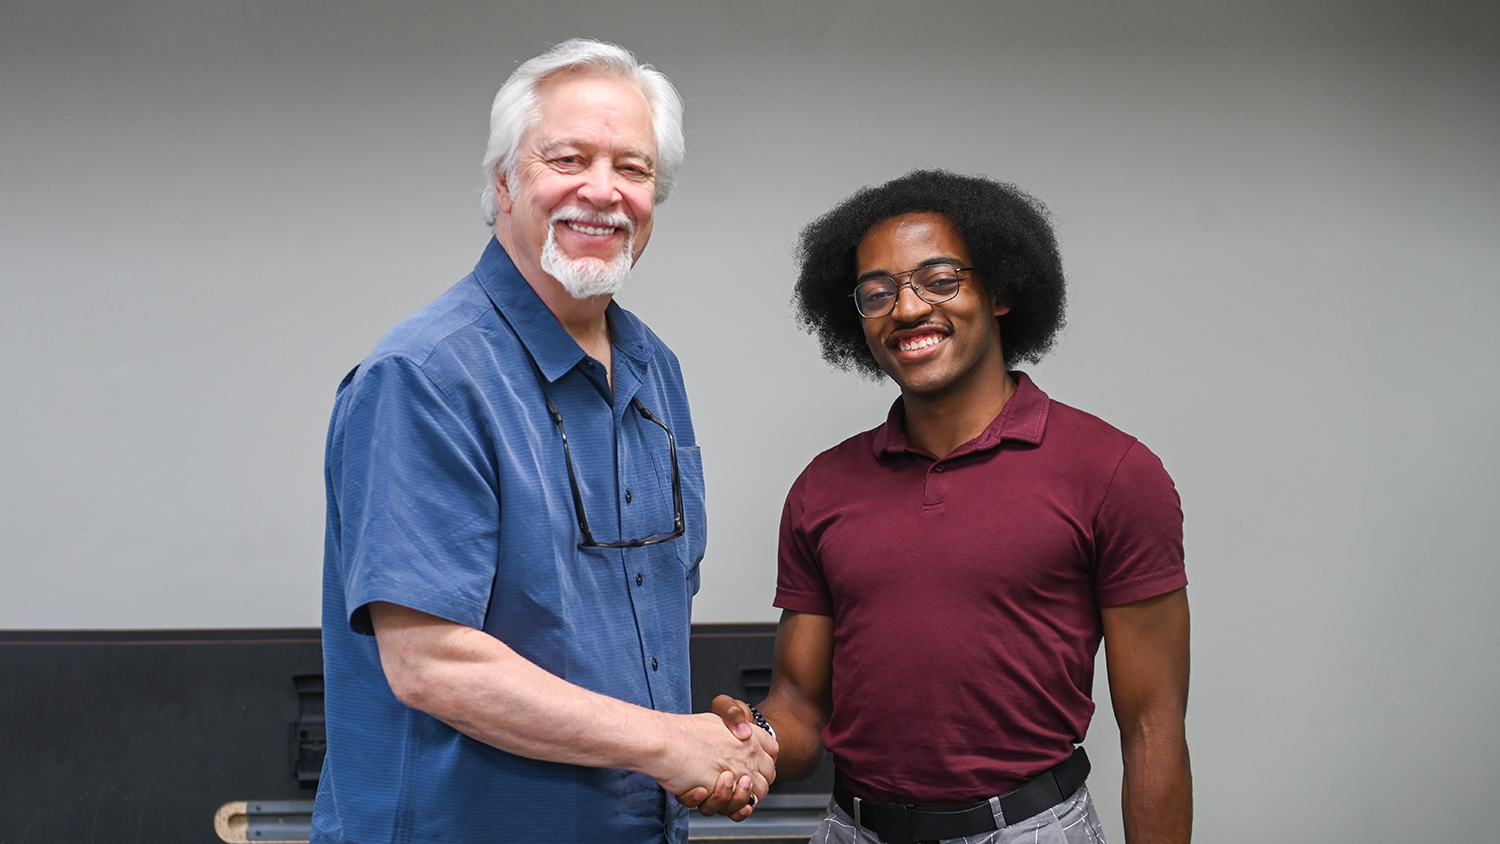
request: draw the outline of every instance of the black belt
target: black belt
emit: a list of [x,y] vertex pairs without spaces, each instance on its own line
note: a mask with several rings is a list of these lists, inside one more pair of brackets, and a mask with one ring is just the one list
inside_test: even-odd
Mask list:
[[[906,803],[859,801],[859,814],[854,811],[854,798],[836,777],[833,793],[836,803],[865,827],[890,844],[905,844],[961,837],[998,829],[990,800],[966,805],[921,807]],[[1008,826],[1052,808],[1070,796],[1082,786],[1090,771],[1090,763],[1083,748],[1078,746],[1068,759],[998,798],[1002,816]]]

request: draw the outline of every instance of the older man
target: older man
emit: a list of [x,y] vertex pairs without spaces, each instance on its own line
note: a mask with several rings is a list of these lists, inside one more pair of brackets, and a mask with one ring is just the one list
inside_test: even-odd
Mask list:
[[688,715],[688,616],[705,544],[702,469],[678,362],[660,338],[612,301],[651,236],[655,204],[666,197],[683,156],[680,100],[666,78],[616,46],[575,39],[521,65],[496,96],[485,173],[484,212],[495,233],[471,275],[390,332],[340,386],[326,445],[327,527],[323,618],[329,746],[314,813],[313,842],[686,841],[686,810],[672,795],[742,817],[774,776],[774,743],[741,727],[738,737],[713,715]]
[[1185,844],[1191,829],[1191,786],[1184,720],[1188,686],[1189,621],[1179,498],[1160,460],[1137,439],[1049,397],[1012,363],[1037,360],[1050,348],[1063,316],[1064,280],[1055,240],[1041,204],[1009,185],[937,171],[918,171],[850,197],[804,230],[800,246],[799,315],[834,364],[894,381],[901,392],[884,423],[821,454],[807,467],[788,493],[782,523],[776,605],[783,608],[770,694],[758,713],[722,696],[714,707],[731,719],[756,717],[781,739],[778,769],[789,779],[807,774],[827,747],[836,765],[835,799],[814,844],[951,840],[971,844],[1096,844],[1103,838],[1085,781],[1090,766],[1080,747],[1091,718],[1094,658],[1102,638],[1125,765],[1124,826],[1129,844]]

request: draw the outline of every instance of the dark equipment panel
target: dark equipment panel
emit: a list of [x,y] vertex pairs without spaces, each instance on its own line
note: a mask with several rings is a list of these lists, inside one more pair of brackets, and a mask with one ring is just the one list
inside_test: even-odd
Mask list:
[[0,632],[0,844],[31,842],[164,842],[168,844],[218,844],[213,815],[224,802],[247,799],[312,799],[314,782],[299,781],[294,767],[300,752],[297,723],[304,720],[294,677],[316,676],[321,684],[321,647],[318,629],[287,630]]
[[[304,805],[313,798],[324,747],[320,630],[305,628],[276,630],[75,631],[0,631],[0,844],[107,841],[164,844],[220,844],[212,819],[221,806],[237,801],[258,801],[266,805]],[[769,681],[775,629],[774,624],[705,624],[692,627],[693,710],[706,712],[715,693],[731,693],[754,704],[764,697]],[[810,807],[831,790],[831,767],[826,760],[823,769],[806,783],[777,783],[772,789],[796,816],[822,816]],[[701,825],[695,814],[693,838],[717,837],[717,827]],[[735,827],[736,837],[755,835],[751,822]],[[756,814],[770,821],[777,812]]]

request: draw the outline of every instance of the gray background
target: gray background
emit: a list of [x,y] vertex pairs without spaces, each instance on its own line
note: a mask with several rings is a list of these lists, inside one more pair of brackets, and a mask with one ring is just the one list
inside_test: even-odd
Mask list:
[[[671,75],[687,101],[688,163],[622,302],[644,317],[682,356],[708,475],[712,530],[697,621],[771,621],[775,531],[783,492],[813,454],[882,420],[895,389],[829,371],[790,318],[791,246],[799,226],[857,187],[929,165],[1016,181],[1054,209],[1072,286],[1069,326],[1055,354],[1031,371],[1045,390],[1142,438],[1164,459],[1184,497],[1194,622],[1194,685],[1190,724],[1201,840],[1360,841],[1488,841],[1486,791],[1500,773],[1498,474],[1500,229],[1500,11],[1482,2],[813,3],[676,2],[504,4],[187,1],[0,3],[0,618],[0,628],[264,627],[317,625],[323,512],[320,452],[335,384],[386,329],[468,272],[488,237],[476,205],[489,99],[515,63],[574,33],[620,41]],[[1118,757],[1101,673],[1094,787],[1118,843]]]

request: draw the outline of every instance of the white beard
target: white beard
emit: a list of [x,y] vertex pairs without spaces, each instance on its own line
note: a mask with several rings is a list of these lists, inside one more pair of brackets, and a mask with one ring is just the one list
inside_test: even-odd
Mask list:
[[[574,299],[584,299],[602,295],[614,295],[621,289],[628,278],[633,264],[632,250],[634,227],[630,220],[622,214],[596,215],[584,216],[576,213],[555,215],[549,222],[548,234],[542,250],[540,268],[556,279]],[[570,258],[563,254],[555,239],[556,225],[565,220],[614,226],[626,229],[626,242],[619,253],[613,260],[606,262],[598,258]]]

